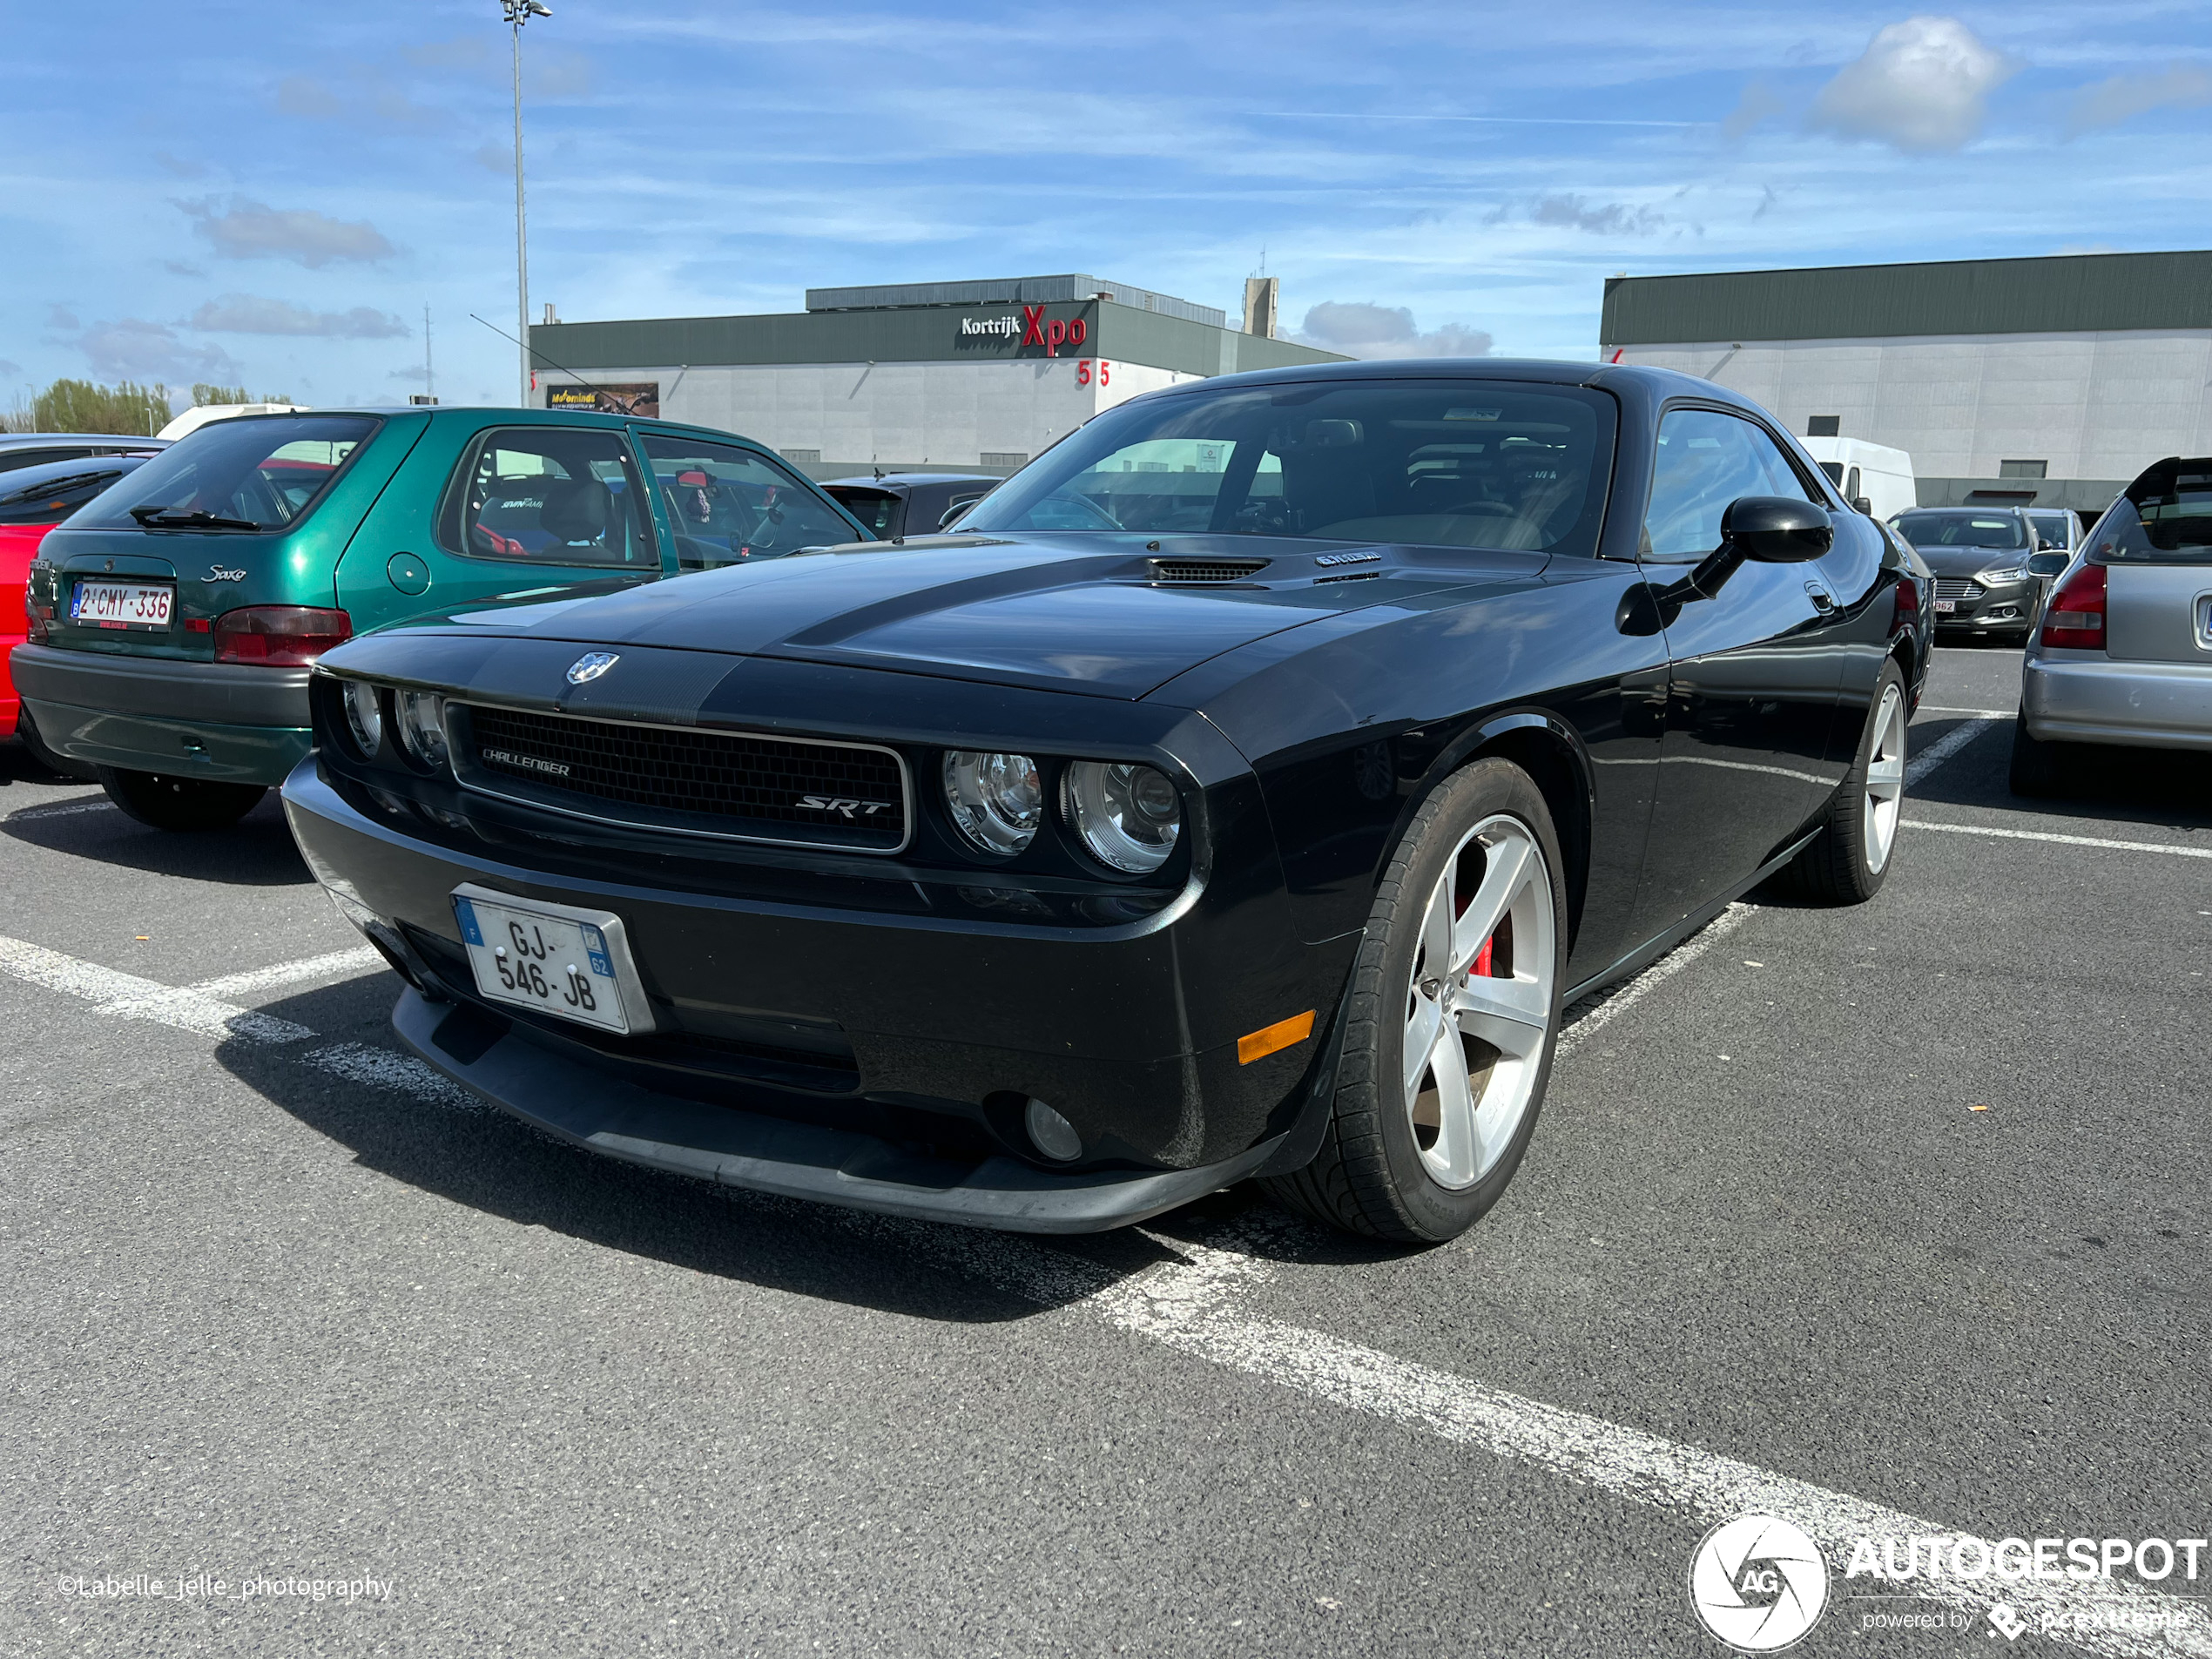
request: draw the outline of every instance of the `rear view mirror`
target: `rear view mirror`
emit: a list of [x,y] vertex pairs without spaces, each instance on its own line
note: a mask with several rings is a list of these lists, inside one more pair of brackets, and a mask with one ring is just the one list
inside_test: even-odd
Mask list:
[[1348,419],[1325,419],[1308,421],[1305,431],[1306,443],[1318,448],[1349,448],[1359,444],[1364,435],[1360,421]]
[[2026,563],[2031,574],[2040,577],[2055,577],[2062,573],[2070,561],[2070,555],[2063,550],[2037,550],[2030,556]]
[[1741,556],[1760,563],[1799,563],[1818,558],[1832,546],[1834,530],[1829,514],[1818,505],[1803,499],[1775,496],[1746,496],[1735,500],[1723,513],[1721,528],[1724,546],[1732,546]]

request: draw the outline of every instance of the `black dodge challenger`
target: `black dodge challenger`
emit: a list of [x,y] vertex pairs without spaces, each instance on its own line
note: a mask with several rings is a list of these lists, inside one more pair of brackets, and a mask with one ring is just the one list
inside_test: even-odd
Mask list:
[[509,1112],[597,1151],[754,1189],[993,1227],[1073,1232],[1130,1224],[1247,1177],[1325,1223],[1392,1240],[1450,1238],[1495,1203],[1529,1143],[1567,1003],[1648,964],[1765,878],[1831,903],[1869,898],[1890,867],[1929,628],[1900,543],[1848,503],[1760,408],[1710,383],[1654,369],[1485,361],[1305,367],[1205,381],[1136,399],[1096,418],[999,488],[952,535],[799,551],[617,594],[454,616],[368,636],[327,654],[313,684],[318,748],[284,788],[291,824],[317,877],[407,981],[395,1024],[428,1062]]

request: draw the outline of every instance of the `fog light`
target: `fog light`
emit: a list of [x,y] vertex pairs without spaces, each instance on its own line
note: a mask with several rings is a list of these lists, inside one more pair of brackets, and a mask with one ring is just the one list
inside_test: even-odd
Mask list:
[[1082,1149],[1080,1137],[1070,1121],[1042,1101],[1032,1097],[1026,1102],[1025,1127],[1033,1144],[1043,1156],[1056,1161],[1070,1161],[1080,1156]]

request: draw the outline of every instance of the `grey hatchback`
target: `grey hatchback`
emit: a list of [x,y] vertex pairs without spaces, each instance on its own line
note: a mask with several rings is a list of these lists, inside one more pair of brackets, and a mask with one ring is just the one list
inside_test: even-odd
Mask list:
[[2150,466],[2113,502],[2070,561],[2050,550],[2034,556],[2038,567],[2065,566],[2024,660],[2022,700],[2010,771],[2013,792],[2032,796],[2062,792],[2086,745],[2212,752],[2212,457],[2174,458]]

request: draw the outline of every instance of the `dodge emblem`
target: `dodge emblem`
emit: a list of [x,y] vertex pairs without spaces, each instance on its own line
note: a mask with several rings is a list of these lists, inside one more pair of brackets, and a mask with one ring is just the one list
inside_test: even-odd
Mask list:
[[612,667],[618,659],[617,653],[604,651],[592,651],[579,658],[567,671],[566,678],[571,685],[580,685],[597,679]]

